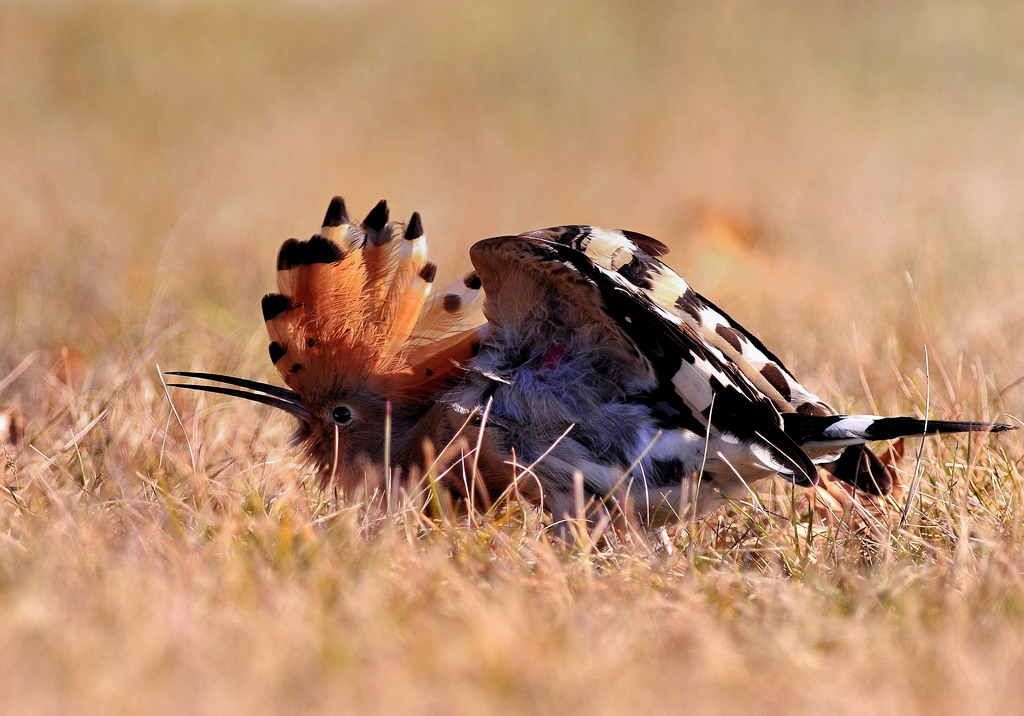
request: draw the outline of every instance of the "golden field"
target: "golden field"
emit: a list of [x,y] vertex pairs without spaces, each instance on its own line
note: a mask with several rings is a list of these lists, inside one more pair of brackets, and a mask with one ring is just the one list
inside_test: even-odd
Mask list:
[[331,195],[342,193],[355,214],[387,196],[398,219],[419,209],[445,278],[467,269],[466,249],[476,239],[565,223],[620,226],[653,235],[673,247],[668,263],[771,346],[812,389],[843,409],[951,418],[1021,416],[1024,372],[1024,49],[1024,8],[1014,2],[494,2],[8,2],[0,3],[0,372],[0,711],[7,713],[547,713],[551,712],[1006,713],[1024,708],[1024,458],[1020,433],[908,443],[901,467],[921,488],[900,529],[905,492],[874,531],[849,531],[771,485],[763,497],[662,535],[566,547],[534,509],[515,504],[476,520],[399,506],[390,515],[313,489],[308,471],[287,446],[289,421],[265,408],[214,396],[164,392],[159,369],[204,369],[272,380],[258,301],[273,285],[273,258],[282,239],[313,233]]

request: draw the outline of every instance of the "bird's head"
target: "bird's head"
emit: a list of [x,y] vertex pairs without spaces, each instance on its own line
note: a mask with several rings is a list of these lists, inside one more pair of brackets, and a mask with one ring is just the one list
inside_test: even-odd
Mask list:
[[284,410],[300,421],[294,437],[315,465],[323,482],[350,488],[363,483],[369,466],[381,466],[389,456],[418,452],[421,446],[404,444],[432,434],[417,424],[458,377],[480,341],[475,319],[479,282],[466,277],[458,302],[448,292],[440,300],[428,301],[437,267],[426,260],[426,241],[418,213],[406,225],[389,222],[387,204],[382,200],[359,225],[349,223],[343,200],[337,196],[331,203],[320,232],[304,242],[289,238],[281,247],[277,263],[278,292],[263,296],[262,313],[270,339],[269,356],[288,388],[220,374],[176,370],[170,374],[209,382],[171,385],[244,398]]

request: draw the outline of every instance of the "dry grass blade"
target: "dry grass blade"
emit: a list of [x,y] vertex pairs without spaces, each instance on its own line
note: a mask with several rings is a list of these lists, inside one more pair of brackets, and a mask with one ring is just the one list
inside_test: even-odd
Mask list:
[[[340,191],[354,206],[371,206],[382,194],[427,216],[440,286],[463,275],[472,240],[575,221],[634,229],[669,243],[668,263],[765,341],[813,389],[854,411],[985,419],[1022,412],[1024,205],[1020,198],[1024,14],[1009,0],[911,0],[906,3],[689,3],[569,2],[173,3],[85,0],[73,3],[0,2],[0,400],[25,421],[21,449],[0,451],[0,699],[6,713],[146,714],[662,712],[669,709],[721,713],[1016,713],[1024,703],[1024,457],[1019,436],[930,439],[918,455],[914,491],[885,508],[872,504],[870,529],[847,526],[780,482],[705,519],[657,534],[657,550],[628,533],[566,547],[542,512],[515,498],[532,487],[529,465],[514,465],[519,483],[470,521],[436,489],[449,456],[440,456],[421,489],[340,497],[320,490],[287,446],[292,424],[266,407],[221,396],[168,400],[153,364],[271,379],[258,307],[276,247],[321,212],[323,200]],[[930,369],[920,370],[920,344],[927,344]]]

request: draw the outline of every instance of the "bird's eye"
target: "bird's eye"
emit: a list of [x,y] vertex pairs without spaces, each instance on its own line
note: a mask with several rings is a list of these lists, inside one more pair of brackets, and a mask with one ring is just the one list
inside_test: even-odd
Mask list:
[[331,412],[331,417],[333,421],[339,425],[345,425],[349,423],[353,420],[353,414],[350,408],[346,406],[337,406]]

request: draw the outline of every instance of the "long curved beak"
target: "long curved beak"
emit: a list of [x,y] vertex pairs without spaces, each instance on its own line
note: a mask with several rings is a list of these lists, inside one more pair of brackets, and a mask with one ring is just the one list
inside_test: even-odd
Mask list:
[[179,383],[167,383],[168,387],[176,387],[221,394],[245,399],[280,409],[308,423],[313,421],[313,415],[302,406],[299,394],[288,389],[272,385],[226,375],[202,372],[178,371],[166,371],[166,375],[178,376],[199,379],[248,389],[248,391],[214,385]]

